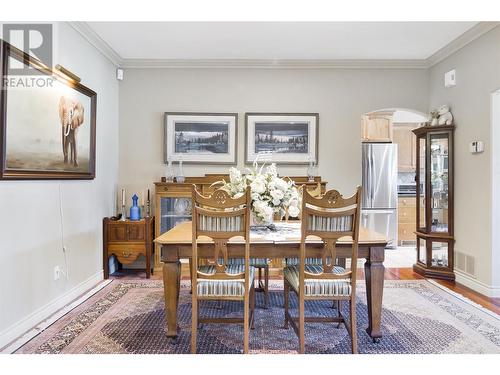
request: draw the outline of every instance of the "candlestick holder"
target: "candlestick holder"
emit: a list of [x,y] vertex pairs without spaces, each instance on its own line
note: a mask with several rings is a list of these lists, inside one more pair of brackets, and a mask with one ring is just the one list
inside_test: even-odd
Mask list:
[[126,212],[125,205],[122,205],[121,208],[121,216],[122,214],[120,221],[126,221]]

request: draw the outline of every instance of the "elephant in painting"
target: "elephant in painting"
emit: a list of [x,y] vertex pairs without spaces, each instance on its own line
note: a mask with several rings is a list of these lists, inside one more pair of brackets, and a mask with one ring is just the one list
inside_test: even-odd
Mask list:
[[69,163],[73,164],[74,168],[78,166],[77,155],[77,134],[78,128],[84,123],[84,109],[81,103],[62,96],[59,102],[59,115],[62,127],[62,145],[63,149],[64,163],[67,164],[69,159]]

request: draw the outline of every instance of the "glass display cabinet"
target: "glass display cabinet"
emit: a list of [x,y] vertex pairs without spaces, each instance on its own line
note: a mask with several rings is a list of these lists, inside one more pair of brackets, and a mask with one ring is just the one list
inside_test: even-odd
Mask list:
[[417,208],[416,219],[417,225],[416,232],[417,240],[417,261],[413,268],[415,272],[427,277],[454,280],[455,276],[453,270],[454,266],[453,257],[454,238],[453,227],[453,139],[454,125],[444,125],[440,126],[425,126],[413,130],[417,138],[417,167],[416,180]]

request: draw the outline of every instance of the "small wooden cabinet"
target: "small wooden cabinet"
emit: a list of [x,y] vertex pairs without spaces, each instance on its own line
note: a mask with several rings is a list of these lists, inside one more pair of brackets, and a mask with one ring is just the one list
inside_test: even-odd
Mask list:
[[416,172],[416,135],[411,131],[415,128],[415,124],[398,124],[394,125],[393,132],[393,143],[396,143],[398,146],[398,172]]
[[108,260],[111,255],[115,255],[120,264],[132,264],[140,255],[144,255],[146,259],[146,277],[150,279],[151,271],[151,258],[153,246],[154,234],[154,217],[150,217],[135,221],[127,220],[123,221],[106,218],[103,219],[103,259],[104,279],[109,278],[109,271]]
[[372,115],[366,115],[362,116],[362,142],[392,142],[393,138],[393,132],[392,113],[388,114],[380,114],[379,113]]

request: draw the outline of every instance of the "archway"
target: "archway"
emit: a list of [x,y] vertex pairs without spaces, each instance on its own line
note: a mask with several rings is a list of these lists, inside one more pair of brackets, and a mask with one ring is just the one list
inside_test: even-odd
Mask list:
[[415,182],[416,164],[416,138],[412,130],[423,125],[429,121],[429,115],[417,110],[405,108],[383,108],[366,113],[362,117],[362,162],[364,195],[362,217],[362,225],[384,234],[390,239],[389,248],[399,250],[387,252],[387,267],[410,267],[415,263],[416,255],[416,238],[413,233],[416,227],[416,186]]

